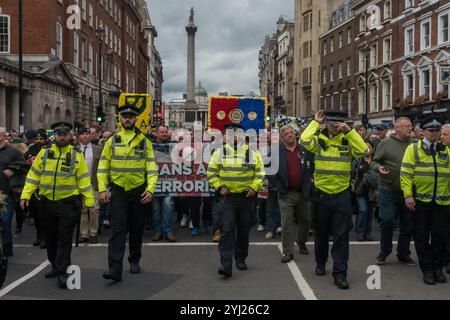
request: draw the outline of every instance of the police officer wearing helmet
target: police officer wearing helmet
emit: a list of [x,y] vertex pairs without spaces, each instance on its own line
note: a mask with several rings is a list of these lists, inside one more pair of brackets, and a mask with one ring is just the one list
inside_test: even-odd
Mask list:
[[[316,190],[315,194],[315,212],[313,218],[316,266],[315,273],[322,277],[325,273],[325,267],[328,257],[328,249],[329,235],[333,234],[333,243],[331,254],[334,262],[333,269],[334,282],[339,289],[348,289],[347,275],[349,252],[349,232],[352,227],[352,212],[350,186],[350,179],[352,159],[360,159],[367,151],[367,145],[357,132],[345,123],[347,114],[340,110],[317,111],[314,118],[302,134],[300,140],[300,144],[315,155],[315,163],[314,182]],[[321,131],[321,125],[325,125],[325,129]]]
[[412,211],[413,225],[413,235],[420,268],[423,273],[423,280],[425,284],[446,283],[446,278],[442,270],[445,264],[446,246],[446,239],[450,214],[450,193],[449,189],[450,175],[450,152],[447,146],[439,141],[443,121],[437,117],[433,116],[422,120],[420,125],[425,137],[421,140],[411,145],[406,149],[401,168],[401,187],[403,191],[406,205]]
[[84,197],[86,206],[90,212],[95,212],[93,191],[87,166],[82,153],[70,144],[72,125],[66,122],[57,122],[51,126],[55,134],[55,144],[43,147],[35,159],[27,176],[26,183],[21,196],[21,204],[22,208],[28,207],[29,201],[33,193],[39,188],[38,195],[41,199],[43,208],[42,217],[42,222],[45,232],[48,259],[52,266],[52,270],[45,274],[45,278],[58,278],[57,283],[60,288],[66,288],[67,276],[66,271],[71,262],[72,239],[75,227],[79,220],[81,207],[80,198],[80,192]]
[[[262,186],[265,174],[263,160],[258,150],[252,150],[246,142],[242,125],[238,124],[225,125],[226,135],[226,142],[223,147],[213,152],[207,172],[209,184],[215,189],[220,200],[217,209],[220,216],[219,224],[221,232],[219,244],[219,249],[221,264],[218,273],[226,278],[232,277],[232,266],[234,257],[237,269],[242,271],[247,270],[246,259],[248,255],[249,239],[249,234],[256,205],[257,192]],[[234,131],[240,129],[241,133]]]
[[[108,258],[109,270],[103,274],[103,278],[116,281],[122,281],[122,266],[127,237],[129,232],[129,253],[130,273],[137,273],[141,271],[139,263],[141,257],[142,239],[147,211],[147,206],[151,202],[157,179],[157,171],[152,144],[139,129],[135,128],[136,117],[140,111],[135,107],[126,106],[119,110],[122,129],[105,143],[97,173],[99,197],[102,202],[106,203],[111,201],[110,213],[112,234],[108,246]],[[111,200],[106,192],[109,182],[111,183]]]

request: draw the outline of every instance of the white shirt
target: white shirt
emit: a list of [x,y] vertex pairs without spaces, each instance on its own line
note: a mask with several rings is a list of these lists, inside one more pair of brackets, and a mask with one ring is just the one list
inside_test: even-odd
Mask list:
[[92,174],[93,158],[93,153],[92,144],[90,143],[87,145],[80,144],[80,149],[84,155],[87,166],[90,174]]
[[430,150],[432,144],[434,145],[434,150],[436,151],[437,142],[433,143],[430,142],[430,141],[425,138],[423,138],[423,142],[428,148]]

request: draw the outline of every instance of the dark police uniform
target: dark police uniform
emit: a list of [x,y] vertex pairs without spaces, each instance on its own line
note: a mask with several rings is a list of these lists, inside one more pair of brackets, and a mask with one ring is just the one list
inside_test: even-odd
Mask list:
[[[329,235],[333,234],[333,245],[331,252],[334,261],[333,270],[336,285],[342,289],[348,289],[348,284],[346,280],[347,275],[349,252],[349,233],[352,227],[352,213],[350,187],[351,167],[352,159],[360,158],[366,153],[368,148],[364,141],[354,129],[346,133],[341,132],[334,136],[329,133],[327,129],[320,131],[320,123],[313,119],[301,136],[300,145],[315,155],[314,185],[317,189],[315,199],[313,220],[315,243],[316,275],[325,275],[325,265],[328,259]],[[339,110],[327,110],[326,115],[326,121],[344,122],[346,118],[346,113]]]

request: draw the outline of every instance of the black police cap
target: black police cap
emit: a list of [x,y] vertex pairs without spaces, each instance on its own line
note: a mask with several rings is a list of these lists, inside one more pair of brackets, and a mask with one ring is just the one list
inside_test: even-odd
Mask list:
[[137,107],[131,106],[125,106],[127,107],[123,107],[118,110],[119,114],[124,115],[134,115],[136,116],[140,114],[139,109]]
[[56,132],[69,132],[73,129],[73,125],[71,123],[65,122],[57,122],[51,125],[51,129],[55,131]]
[[46,141],[48,137],[47,134],[47,133],[45,129],[38,129],[36,132],[36,137],[40,137],[45,139]]
[[328,121],[343,122],[348,120],[347,115],[348,114],[344,111],[336,109],[325,110],[326,120]]
[[435,131],[442,129],[443,121],[441,118],[434,116],[433,116],[422,119],[420,124],[420,128],[424,130]]

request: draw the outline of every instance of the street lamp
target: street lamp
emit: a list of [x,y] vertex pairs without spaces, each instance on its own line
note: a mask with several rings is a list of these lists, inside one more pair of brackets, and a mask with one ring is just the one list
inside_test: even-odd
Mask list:
[[24,121],[23,104],[23,0],[19,0],[18,7],[19,33],[18,37],[19,47],[19,131],[20,133],[24,132],[24,127],[23,119]]
[[106,30],[101,27],[99,27],[96,31],[97,36],[99,41],[99,53],[98,64],[97,68],[99,72],[99,105],[97,108],[96,117],[96,121],[101,125],[104,121],[103,103],[102,88],[102,46],[103,40],[105,36],[105,31]]
[[369,96],[369,79],[368,75],[369,71],[369,59],[371,50],[367,44],[362,50],[361,48],[361,50],[365,57],[365,76],[366,88],[365,97],[366,95],[365,104],[365,112],[362,117],[362,123],[366,129],[367,131],[369,122],[368,116],[369,102],[370,97]]
[[299,83],[296,79],[293,84],[294,86],[294,99],[295,97],[294,104],[294,116],[295,116],[299,115],[297,113],[297,88],[299,84]]

